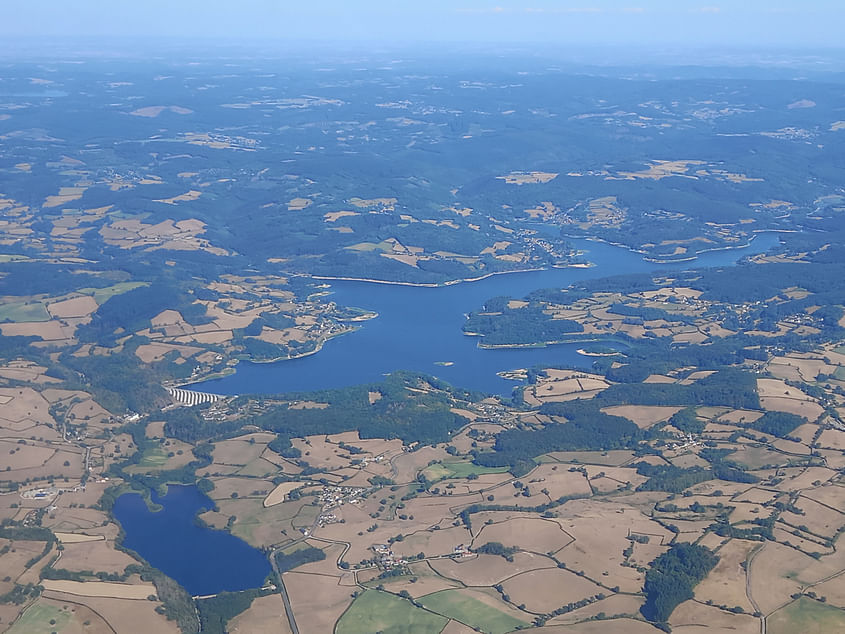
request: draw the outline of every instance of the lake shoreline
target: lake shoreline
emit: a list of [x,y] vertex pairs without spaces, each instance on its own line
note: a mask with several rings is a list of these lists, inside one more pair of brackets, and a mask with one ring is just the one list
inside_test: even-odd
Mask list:
[[569,268],[586,269],[596,267],[594,263],[589,262],[585,263],[576,263],[564,265],[552,265],[548,267],[537,267],[504,271],[498,271],[471,278],[461,278],[438,283],[422,283],[406,282],[368,278],[336,276],[324,276],[318,275],[310,276],[312,279],[326,281],[362,282],[376,284],[422,288],[445,288],[464,283],[470,283],[482,281],[496,276],[514,274],[547,271],[553,269],[565,269]]

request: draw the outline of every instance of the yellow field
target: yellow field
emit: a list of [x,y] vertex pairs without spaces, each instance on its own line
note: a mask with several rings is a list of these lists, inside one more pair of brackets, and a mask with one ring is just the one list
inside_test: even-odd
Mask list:
[[153,584],[138,584],[134,585],[110,582],[81,582],[66,580],[55,580],[45,579],[41,581],[45,589],[75,595],[94,597],[105,597],[122,599],[145,600],[150,596],[156,596],[157,592]]

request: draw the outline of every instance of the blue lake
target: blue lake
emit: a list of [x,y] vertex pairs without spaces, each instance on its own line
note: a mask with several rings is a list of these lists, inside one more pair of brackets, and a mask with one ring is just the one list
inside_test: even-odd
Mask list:
[[150,511],[140,494],[126,493],[116,500],[113,511],[125,533],[124,546],[137,552],[153,566],[174,579],[193,596],[260,587],[271,571],[269,560],[264,554],[240,539],[226,532],[198,526],[193,520],[201,508],[213,508],[213,502],[193,486],[169,486],[167,495],[161,497],[152,491],[152,501],[164,508],[156,513]]
[[[620,274],[734,264],[741,257],[766,251],[779,241],[775,234],[761,234],[748,248],[708,253],[693,263],[655,264],[630,251],[602,243],[582,241],[575,243],[596,266],[588,269],[559,269],[494,276],[483,281],[431,288],[342,281],[331,282],[331,299],[342,305],[359,307],[378,312],[378,318],[363,323],[359,330],[328,342],[322,351],[308,357],[269,364],[240,363],[234,375],[197,384],[194,388],[222,394],[269,393],[313,390],[379,381],[385,374],[402,368],[437,375],[455,385],[492,393],[510,394],[515,383],[497,377],[499,371],[542,364],[571,364],[589,366],[592,360],[575,352],[582,344],[566,344],[530,349],[478,349],[478,339],[461,334],[465,314],[480,307],[488,298],[504,295],[520,298],[533,290],[546,287],[564,287],[576,281]],[[152,493],[152,501],[163,506],[161,512],[150,512],[140,494],[126,494],[117,499],[113,513],[125,530],[124,545],[142,555],[149,563],[177,581],[194,596],[258,587],[272,569],[265,555],[229,533],[198,527],[193,520],[200,509],[214,506],[195,486],[171,486],[164,498]],[[447,368],[436,362],[453,362]]]
[[[589,367],[593,360],[576,352],[584,344],[564,344],[538,348],[508,349],[482,349],[477,346],[478,338],[463,335],[461,330],[466,314],[481,307],[488,298],[505,295],[519,298],[536,289],[550,287],[563,288],[576,281],[630,273],[731,265],[742,257],[766,251],[779,242],[777,234],[765,233],[757,236],[747,248],[704,253],[696,261],[660,264],[644,261],[639,254],[607,244],[583,240],[572,241],[595,266],[591,268],[565,268],[494,276],[481,281],[434,288],[413,287],[362,282],[332,281],[330,299],[341,305],[358,307],[378,312],[379,316],[362,324],[360,329],[327,342],[322,351],[312,356],[266,364],[240,363],[235,374],[191,385],[193,389],[226,395],[247,394],[273,394],[339,387],[381,380],[385,374],[401,369],[418,371],[434,375],[457,386],[509,396],[516,383],[497,377],[496,372],[538,365],[568,364]],[[451,366],[442,366],[437,362],[452,362]]]

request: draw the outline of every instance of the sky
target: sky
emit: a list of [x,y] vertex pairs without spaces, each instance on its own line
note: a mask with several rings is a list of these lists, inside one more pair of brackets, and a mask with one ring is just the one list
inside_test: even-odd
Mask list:
[[282,43],[306,40],[376,44],[447,42],[582,45],[618,45],[762,48],[842,48],[841,30],[845,22],[845,0],[357,0],[0,0],[0,38],[48,38],[81,37],[258,40]]

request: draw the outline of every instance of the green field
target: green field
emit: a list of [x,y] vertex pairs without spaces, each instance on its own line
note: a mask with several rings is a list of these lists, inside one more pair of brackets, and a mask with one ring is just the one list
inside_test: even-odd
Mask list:
[[[52,318],[47,310],[45,302],[39,301],[31,301],[27,302],[14,302],[0,306],[0,322],[35,322],[48,321]],[[93,296],[97,304],[101,305],[110,298],[142,286],[148,286],[149,282],[123,282],[104,288],[82,288],[75,292],[80,294]]]
[[19,620],[8,630],[6,634],[48,634],[52,632],[61,632],[71,619],[71,614],[53,606],[38,602],[25,611]]
[[335,629],[336,634],[372,634],[379,631],[385,634],[438,634],[447,625],[447,619],[416,607],[406,600],[391,594],[369,589],[357,598],[339,620]]
[[393,248],[393,244],[385,241],[380,242],[380,243],[364,242],[345,247],[349,250],[367,252],[373,252],[377,251],[386,253],[391,252]]
[[145,450],[141,459],[138,464],[140,467],[151,468],[160,468],[168,461],[168,453],[159,447],[149,449]]
[[432,464],[423,470],[424,476],[430,481],[434,482],[445,479],[458,478],[465,478],[472,474],[479,475],[491,473],[503,473],[507,472],[507,467],[485,467],[477,465],[467,461],[456,461],[454,462],[444,462]]
[[0,306],[0,322],[10,321],[13,322],[29,322],[46,321],[50,320],[50,316],[46,309],[46,305],[38,300],[33,302],[18,302],[6,304]]
[[79,292],[85,294],[93,296],[97,304],[101,305],[106,301],[112,297],[143,286],[149,286],[149,282],[123,282],[104,288],[90,288],[80,289]]
[[845,611],[840,609],[811,599],[806,597],[802,597],[768,617],[766,621],[767,631],[771,634],[792,634],[800,632],[802,634],[825,634],[845,631]]
[[422,605],[432,611],[463,623],[486,634],[505,634],[512,631],[518,627],[526,625],[526,621],[519,620],[478,600],[454,590],[443,590],[421,598]]

